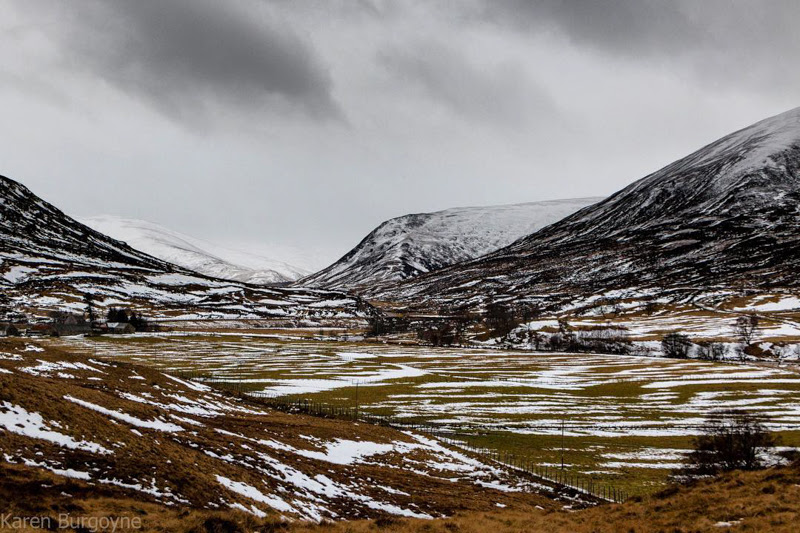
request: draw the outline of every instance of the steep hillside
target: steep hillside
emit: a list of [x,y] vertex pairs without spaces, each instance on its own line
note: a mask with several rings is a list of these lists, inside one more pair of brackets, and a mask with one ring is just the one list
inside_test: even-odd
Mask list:
[[52,310],[72,309],[80,312],[86,309],[85,299],[90,296],[100,309],[109,306],[132,306],[142,309],[151,317],[291,319],[295,321],[363,317],[369,310],[358,300],[339,293],[298,289],[276,289],[217,279],[201,275],[143,253],[93,230],[69,217],[15,181],[0,176],[0,294],[9,301],[3,305],[32,315],[41,316]]
[[459,262],[466,261],[499,249],[586,206],[601,200],[601,198],[580,198],[499,206],[456,208],[437,212],[407,215],[386,221],[361,241],[356,247],[334,264],[300,281],[301,286],[352,290],[365,294],[375,294],[388,284],[412,278]]
[[712,302],[746,289],[795,289],[800,283],[797,273],[800,259],[800,107],[758,123],[723,138],[633,184],[606,199],[483,258],[399,284],[381,294],[382,298],[436,305],[445,302],[476,307],[493,300],[538,300],[555,309],[573,308],[603,299],[658,299],[672,301],[702,298]]
[[309,272],[283,262],[242,251],[229,249],[166,228],[150,222],[105,215],[92,217],[76,218],[79,222],[95,230],[127,244],[136,249],[168,262],[211,277],[260,285],[271,285],[288,283],[309,274]]
[[[135,510],[143,504],[173,506],[186,510],[239,510],[257,517],[282,517],[305,520],[375,518],[390,515],[431,519],[465,509],[484,511],[527,503],[556,508],[553,489],[446,447],[426,436],[370,424],[279,412],[249,400],[218,392],[203,384],[110,359],[103,360],[78,356],[51,348],[46,342],[32,344],[21,340],[0,340],[0,478],[17,477],[15,496],[4,499],[4,510],[52,499],[40,512],[50,514],[53,509],[72,509],[83,500],[115,497],[133,499]],[[39,484],[19,481],[39,478]]]

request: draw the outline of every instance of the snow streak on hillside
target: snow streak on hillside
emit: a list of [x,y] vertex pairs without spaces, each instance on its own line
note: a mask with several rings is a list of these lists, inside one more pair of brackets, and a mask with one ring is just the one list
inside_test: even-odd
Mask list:
[[437,212],[407,215],[386,221],[371,233],[357,246],[337,262],[320,272],[301,280],[303,286],[354,290],[367,294],[373,293],[382,287],[492,252],[602,199],[600,198],[580,198],[498,206],[455,208]]
[[476,307],[494,299],[546,300],[558,309],[575,308],[577,299],[594,300],[658,299],[670,294],[688,301],[715,291],[728,294],[748,288],[768,289],[797,288],[800,260],[800,107],[733,133],[636,182],[608,198],[485,257],[412,280],[383,293],[382,298],[436,306],[444,302]]
[[310,273],[305,270],[280,261],[244,251],[231,249],[168,229],[162,226],[146,221],[105,215],[91,217],[77,218],[79,222],[113,238],[125,242],[136,249],[158,258],[199,273],[218,278],[249,283],[267,285],[292,282]]

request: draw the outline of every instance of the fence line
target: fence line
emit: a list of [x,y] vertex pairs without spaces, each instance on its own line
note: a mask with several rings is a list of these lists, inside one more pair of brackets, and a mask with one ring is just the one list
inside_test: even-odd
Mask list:
[[[284,412],[302,414],[326,418],[343,419],[384,426],[407,431],[412,431],[433,437],[451,446],[459,448],[509,468],[543,480],[557,486],[607,502],[622,503],[630,496],[628,492],[610,484],[597,482],[589,476],[584,476],[546,465],[539,465],[528,457],[522,457],[509,452],[488,449],[471,444],[467,439],[474,438],[474,434],[453,431],[450,427],[435,424],[410,421],[391,416],[366,413],[357,406],[344,406],[325,403],[299,397],[294,399],[288,396],[247,390],[243,382],[211,377],[200,372],[173,371],[167,373],[183,379],[195,380],[229,392],[246,399],[254,400],[267,407]],[[467,428],[481,429],[476,424]]]

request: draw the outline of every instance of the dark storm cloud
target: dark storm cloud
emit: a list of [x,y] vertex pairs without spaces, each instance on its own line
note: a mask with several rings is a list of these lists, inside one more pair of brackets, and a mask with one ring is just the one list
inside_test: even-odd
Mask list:
[[[75,0],[58,6],[59,20],[48,27],[48,35],[56,39],[64,65],[84,70],[131,95],[140,98],[171,117],[195,123],[211,111],[225,113],[230,108],[248,112],[279,108],[286,110],[299,109],[316,118],[336,118],[340,112],[331,95],[331,80],[309,44],[286,28],[265,6],[252,1],[184,0]],[[57,6],[51,3],[35,1],[34,6]]]
[[500,125],[521,126],[525,124],[530,115],[535,113],[540,119],[544,113],[550,115],[553,111],[553,102],[545,91],[526,78],[519,67],[508,61],[492,64],[476,65],[453,49],[437,43],[428,42],[417,46],[385,49],[378,54],[378,61],[393,74],[395,78],[408,86],[415,86],[436,102],[446,106],[456,113],[470,119],[475,119]]
[[554,28],[561,31],[578,44],[586,44],[624,55],[669,54],[692,48],[705,39],[705,29],[690,19],[681,7],[680,2],[657,0],[613,0],[609,1],[587,0],[485,0],[484,12],[489,18],[525,30],[539,31]]
[[688,65],[692,74],[711,83],[737,82],[769,91],[797,91],[800,80],[800,69],[795,68],[800,59],[800,33],[796,29],[796,21],[800,19],[800,3],[796,0],[668,0],[479,0],[478,17],[529,33],[555,32],[564,36],[576,46],[606,54],[612,57],[651,62],[657,60],[674,66],[681,63]]

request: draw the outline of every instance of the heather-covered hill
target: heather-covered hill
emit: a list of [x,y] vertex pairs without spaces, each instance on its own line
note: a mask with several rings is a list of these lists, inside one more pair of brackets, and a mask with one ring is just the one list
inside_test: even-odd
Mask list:
[[746,289],[792,290],[798,288],[800,257],[800,107],[733,133],[638,181],[606,199],[484,257],[397,284],[380,293],[380,298],[425,307],[447,304],[477,308],[491,301],[525,300],[538,301],[556,310],[590,299],[646,300],[687,301],[712,295],[730,295]]

